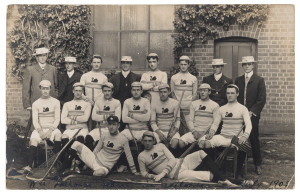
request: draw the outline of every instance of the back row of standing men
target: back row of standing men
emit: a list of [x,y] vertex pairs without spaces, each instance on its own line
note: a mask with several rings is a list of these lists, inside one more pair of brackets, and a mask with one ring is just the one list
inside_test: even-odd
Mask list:
[[[171,77],[170,87],[167,84],[167,73],[158,70],[159,58],[157,54],[151,52],[147,57],[150,71],[140,76],[130,71],[133,59],[129,56],[122,56],[121,63],[122,71],[112,77],[109,84],[105,75],[100,72],[100,68],[103,61],[101,56],[95,54],[92,59],[92,70],[82,75],[73,69],[77,59],[73,57],[65,57],[65,64],[67,71],[57,80],[57,73],[55,67],[46,64],[48,49],[43,47],[37,49],[35,53],[38,63],[27,68],[24,75],[23,88],[23,104],[26,109],[33,109],[32,103],[40,98],[42,102],[36,103],[37,113],[47,119],[51,108],[52,102],[46,107],[41,97],[43,90],[39,88],[42,84],[55,87],[50,87],[50,96],[57,97],[64,106],[61,117],[61,122],[67,125],[63,135],[59,137],[58,133],[52,133],[51,138],[57,151],[62,146],[54,140],[67,141],[71,134],[69,129],[73,127],[86,127],[81,125],[90,117],[91,109],[94,104],[92,119],[100,122],[100,126],[105,124],[107,112],[114,111],[120,120],[121,112],[117,101],[111,99],[111,92],[113,98],[119,100],[122,108],[122,121],[129,124],[135,138],[141,139],[144,131],[148,129],[147,121],[151,118],[151,126],[158,141],[164,141],[173,120],[170,114],[175,113],[179,100],[181,109],[192,135],[180,137],[178,133],[172,134],[171,148],[182,147],[194,137],[200,137],[199,130],[205,131],[201,125],[207,126],[212,124],[212,119],[203,121],[196,116],[213,117],[209,115],[202,115],[209,112],[213,115],[215,107],[223,106],[227,103],[226,90],[227,86],[233,81],[221,74],[225,64],[222,59],[213,59],[212,66],[215,73],[203,79],[203,83],[208,83],[209,85],[202,84],[202,89],[207,89],[211,99],[219,104],[200,104],[196,102],[197,96],[197,78],[188,72],[190,60],[187,56],[180,57],[180,72]],[[257,173],[261,174],[261,160],[258,136],[258,125],[260,114],[265,103],[266,94],[264,80],[252,72],[255,64],[253,56],[243,57],[242,64],[246,74],[237,78],[235,82],[239,93],[237,100],[248,108],[253,128],[246,130],[246,139],[250,135],[255,165]],[[86,142],[89,148],[95,145],[96,137],[100,135],[98,131],[92,130],[88,136],[88,130],[82,131],[77,141]],[[152,110],[150,110],[150,102],[140,97],[142,90],[149,91],[152,99]],[[33,119],[33,123],[37,132],[42,131],[42,126]],[[132,138],[131,132],[127,129],[122,132],[128,139]],[[177,132],[180,124],[179,118],[173,126]],[[31,146],[36,147],[40,139],[31,142]],[[49,128],[55,131],[60,121]],[[234,117],[231,112],[223,112],[228,117]],[[168,98],[170,88],[172,96],[175,100]],[[54,91],[58,84],[58,97]],[[48,80],[50,83],[41,83],[42,80]],[[86,95],[81,93],[84,86]],[[75,101],[82,97],[80,104]],[[36,148],[32,148],[30,152],[34,153]],[[51,134],[42,133],[43,137]],[[231,110],[239,112],[239,108]],[[168,104],[164,104],[164,97]],[[179,117],[179,112],[174,117]],[[55,120],[60,116],[55,115]],[[194,113],[192,117],[189,112]],[[135,98],[140,100],[134,101]]]

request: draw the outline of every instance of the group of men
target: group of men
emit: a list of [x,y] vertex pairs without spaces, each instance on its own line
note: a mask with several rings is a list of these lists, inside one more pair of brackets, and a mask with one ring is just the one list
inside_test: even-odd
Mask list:
[[[158,181],[164,177],[175,178],[182,181],[195,181],[199,180],[208,181],[227,181],[209,156],[202,150],[192,153],[181,159],[177,159],[172,155],[181,149],[185,149],[190,144],[196,142],[201,149],[209,149],[222,146],[226,147],[230,146],[232,137],[237,136],[241,145],[250,137],[257,174],[261,174],[261,160],[258,136],[258,124],[260,115],[266,99],[264,79],[253,73],[255,62],[253,56],[246,56],[242,58],[242,65],[246,74],[237,78],[234,86],[232,80],[221,74],[225,64],[222,59],[213,59],[212,64],[214,74],[205,78],[199,88],[197,78],[189,73],[190,60],[188,56],[181,56],[179,60],[180,72],[172,76],[169,85],[166,73],[158,69],[159,57],[156,53],[151,53],[146,57],[150,71],[143,73],[141,77],[131,71],[132,61],[131,56],[122,56],[121,61],[121,72],[114,75],[109,81],[100,68],[103,61],[101,55],[93,55],[91,62],[92,70],[82,75],[74,69],[76,62],[76,57],[65,57],[66,72],[58,77],[55,67],[48,65],[46,61],[49,50],[43,46],[36,49],[35,55],[38,63],[28,67],[25,71],[23,85],[23,102],[24,108],[31,110],[34,129],[30,138],[29,159],[24,171],[31,171],[38,144],[44,139],[53,146],[53,151],[57,153],[69,140],[79,130],[75,140],[65,151],[61,159],[63,163],[60,173],[69,168],[73,159],[79,160],[84,165],[92,169],[95,176],[106,176],[116,163],[124,151],[132,173],[138,174],[134,162],[129,146],[129,141],[140,141],[144,146],[144,151],[139,154],[138,159],[140,172],[143,177],[152,178]],[[179,133],[181,112],[187,124],[189,131],[181,137]],[[193,171],[202,163],[207,167],[210,171]],[[240,152],[239,161],[243,161],[245,153]],[[93,121],[97,125],[90,125],[88,120]],[[242,162],[237,172],[240,175]],[[58,87],[58,96],[54,91]],[[150,170],[157,175],[150,174]],[[198,100],[198,89],[200,94]]]

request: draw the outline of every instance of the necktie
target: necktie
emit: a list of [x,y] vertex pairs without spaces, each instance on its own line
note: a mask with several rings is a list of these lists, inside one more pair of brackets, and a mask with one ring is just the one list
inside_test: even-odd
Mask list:
[[247,74],[246,75],[245,80],[245,84],[244,97],[244,105],[246,105],[246,97],[247,91],[247,87],[249,80],[249,78]]

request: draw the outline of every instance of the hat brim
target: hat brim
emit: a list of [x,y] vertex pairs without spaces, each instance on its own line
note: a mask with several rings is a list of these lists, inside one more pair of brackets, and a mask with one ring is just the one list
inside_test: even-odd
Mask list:
[[44,54],[48,54],[50,52],[45,52],[47,53],[38,53],[40,54],[34,53],[33,56],[43,55]]
[[247,62],[237,62],[241,64],[244,63],[254,63],[258,61],[249,61]]
[[220,64],[210,64],[213,66],[226,65],[228,63],[222,63]]

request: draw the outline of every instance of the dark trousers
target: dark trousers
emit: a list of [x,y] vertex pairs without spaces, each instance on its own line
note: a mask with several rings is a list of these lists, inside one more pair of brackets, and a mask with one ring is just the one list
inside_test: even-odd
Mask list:
[[252,131],[251,131],[249,139],[250,139],[252,149],[252,153],[253,157],[254,165],[261,165],[262,160],[261,157],[260,145],[259,136],[259,117],[252,116],[251,118],[252,126]]

